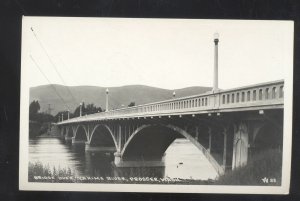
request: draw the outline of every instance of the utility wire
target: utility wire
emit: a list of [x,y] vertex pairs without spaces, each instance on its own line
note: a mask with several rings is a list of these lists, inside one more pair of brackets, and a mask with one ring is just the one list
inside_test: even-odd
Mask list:
[[61,100],[67,109],[70,111],[70,109],[64,100],[53,85],[52,85],[50,81],[47,77],[43,72],[37,63],[32,56],[31,54],[30,56],[31,60],[33,61],[35,65],[44,77],[49,83],[50,85]]
[[[54,63],[48,53],[46,49],[42,43],[37,36],[37,35],[34,31],[32,27],[31,26],[31,31],[32,31],[36,39],[40,45],[41,47],[44,51],[53,67],[63,83],[64,83],[65,86],[66,84],[64,80],[58,71],[55,64]],[[68,86],[67,89],[69,93],[72,97],[72,98],[76,103],[77,101],[77,100],[73,95]],[[121,104],[120,103],[120,102],[112,97],[111,95],[110,98],[111,100],[112,98],[113,102]],[[66,68],[68,72],[70,72],[69,70],[64,63],[61,58],[60,59],[62,63]],[[51,84],[50,81],[49,83]],[[78,84],[77,81],[76,83]]]
[[[70,70],[66,64],[64,62],[58,54],[59,59],[65,68],[68,72],[70,74],[72,74]],[[72,79],[76,84],[77,85],[79,86],[80,85],[77,81],[76,79]]]
[[75,98],[67,85],[61,75],[58,71],[55,64],[54,63],[48,53],[46,49],[42,43],[37,36],[37,35],[34,31],[32,27],[31,26],[31,30],[34,35],[36,39],[39,43],[41,47],[44,51],[48,58],[50,62],[54,68],[57,74],[63,83],[66,87],[69,93],[74,101],[77,102],[76,98]]

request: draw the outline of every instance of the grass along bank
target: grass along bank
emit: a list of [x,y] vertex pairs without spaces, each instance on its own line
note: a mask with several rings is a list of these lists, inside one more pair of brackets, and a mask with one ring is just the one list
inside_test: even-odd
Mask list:
[[50,168],[49,165],[44,165],[39,162],[31,163],[30,161],[29,165],[28,180],[30,182],[53,183],[103,183],[136,184],[181,184],[202,185],[206,185],[213,184],[214,180],[199,180],[191,179],[169,178],[170,177],[164,178],[158,178],[153,175],[148,176],[147,172],[143,168],[139,169],[135,169],[131,174],[123,174],[119,173],[118,176],[92,177],[94,176],[80,176],[76,175],[75,171],[68,168],[56,168],[54,167]]
[[40,162],[34,162],[36,163],[29,162],[28,177],[28,181],[31,182],[36,182],[65,183],[72,183],[76,182],[75,179],[75,171],[71,170],[71,168],[63,168],[57,167],[59,168],[53,167],[51,169],[49,165],[44,165]]
[[227,172],[226,174],[219,177],[215,184],[222,185],[268,185],[277,186],[281,185],[282,165],[282,151],[277,149],[271,149],[257,154],[251,158],[246,166]]

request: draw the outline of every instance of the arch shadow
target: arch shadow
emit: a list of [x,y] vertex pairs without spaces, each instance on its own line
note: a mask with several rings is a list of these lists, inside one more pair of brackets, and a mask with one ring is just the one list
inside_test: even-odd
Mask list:
[[254,149],[252,151],[254,155],[259,154],[260,152],[272,149],[275,149],[282,150],[283,140],[283,129],[278,127],[275,127],[272,122],[267,122],[261,126],[255,134],[253,141],[253,145]]

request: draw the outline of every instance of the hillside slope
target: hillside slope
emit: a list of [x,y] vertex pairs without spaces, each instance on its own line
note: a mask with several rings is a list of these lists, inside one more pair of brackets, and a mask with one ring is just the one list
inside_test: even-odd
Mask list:
[[[72,113],[82,100],[85,104],[92,103],[105,109],[105,92],[106,88],[102,87],[92,86],[74,86],[52,85],[43,85],[39,86],[30,88],[30,103],[34,100],[38,100],[41,107],[41,111],[46,111],[48,108],[48,104],[50,104],[52,109],[53,109],[51,113],[55,115],[58,111],[67,110],[65,104],[70,108]],[[134,102],[138,105],[152,102],[164,100],[172,98],[173,90],[164,89],[141,85],[128,85],[130,86],[112,87],[109,88],[109,109],[120,108],[122,105],[127,106],[130,102]],[[209,87],[197,87],[191,87],[179,89],[175,89],[176,93],[176,97],[180,97],[204,93],[212,89]],[[64,102],[60,99],[62,98]]]

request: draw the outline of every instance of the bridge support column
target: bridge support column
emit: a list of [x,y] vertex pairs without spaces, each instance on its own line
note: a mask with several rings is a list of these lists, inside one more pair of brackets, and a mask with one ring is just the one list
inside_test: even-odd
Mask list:
[[227,152],[227,129],[224,129],[223,136],[224,134],[224,143],[223,148],[224,146],[223,153],[223,167],[225,172],[226,168],[226,164]]
[[63,134],[64,128],[62,127],[61,126],[60,131],[61,136],[64,136],[64,132]]
[[197,125],[196,128],[195,133],[196,131],[195,137],[196,141],[198,141],[199,135],[199,127]]
[[212,131],[210,127],[208,130],[209,139],[207,140],[209,140],[208,145],[208,151],[210,154],[211,150],[211,146],[212,136]]
[[238,125],[235,125],[234,128],[234,138],[232,164],[232,169],[233,169],[244,166],[247,164],[248,158],[248,148],[249,130],[246,124],[242,122]]

